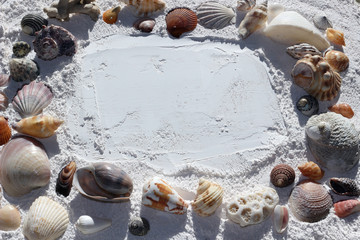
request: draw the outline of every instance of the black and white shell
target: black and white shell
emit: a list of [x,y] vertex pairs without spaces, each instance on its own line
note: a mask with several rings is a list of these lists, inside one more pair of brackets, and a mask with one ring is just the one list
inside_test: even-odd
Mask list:
[[26,34],[34,36],[36,32],[41,30],[43,25],[47,26],[48,25],[48,21],[46,19],[39,15],[35,14],[28,14],[24,16],[21,21],[21,25],[22,31]]
[[322,55],[320,51],[314,46],[307,43],[302,43],[300,44],[294,45],[287,48],[286,52],[292,57],[296,59],[300,59],[302,58],[307,54],[309,54],[313,56],[316,55],[320,56]]

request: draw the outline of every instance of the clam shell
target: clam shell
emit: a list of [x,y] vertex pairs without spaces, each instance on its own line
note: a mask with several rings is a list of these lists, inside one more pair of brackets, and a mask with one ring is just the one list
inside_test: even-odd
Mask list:
[[248,11],[255,7],[256,3],[256,0],[241,0],[237,1],[237,3],[236,10],[239,11]]
[[50,179],[50,165],[48,157],[41,143],[35,139],[28,137],[18,137],[11,140],[3,147],[0,158],[0,179],[2,187],[8,195],[15,197],[19,197],[30,192],[34,189],[47,185]]
[[22,31],[26,34],[31,35],[35,35],[35,32],[40,31],[43,25],[47,26],[48,25],[48,21],[46,19],[39,15],[33,14],[28,14],[24,16],[21,21],[21,25]]
[[76,171],[76,163],[73,161],[72,161],[67,165],[59,172],[56,185],[56,192],[58,195],[60,194],[66,197],[68,196],[71,190],[72,186],[73,178]]
[[345,71],[348,68],[349,64],[349,58],[342,52],[334,50],[329,50],[331,51],[326,51],[324,55],[324,60],[328,62],[331,67],[332,67],[334,71],[339,72]]
[[15,56],[21,58],[26,56],[31,51],[31,47],[30,46],[27,42],[21,41],[20,42],[16,42],[13,46],[13,52]]
[[135,217],[131,219],[128,225],[129,231],[132,234],[136,236],[142,236],[146,235],[149,230],[150,230],[150,226],[148,220],[142,217]]
[[338,217],[343,218],[348,216],[354,213],[359,212],[360,212],[360,201],[356,199],[350,199],[348,200],[340,201],[334,204],[334,209],[335,213]]
[[346,46],[345,42],[344,33],[338,30],[336,30],[332,28],[327,28],[326,31],[326,36],[328,40],[332,43],[339,45]]
[[102,16],[103,17],[103,21],[109,24],[113,24],[117,21],[118,17],[118,13],[120,12],[121,8],[122,7],[119,6],[115,7],[105,11]]
[[310,95],[307,95],[303,96],[297,101],[296,106],[299,111],[306,116],[310,117],[311,116],[317,114],[319,111],[319,104],[317,100],[317,99]]
[[245,39],[254,32],[265,25],[267,20],[267,2],[264,3],[256,6],[246,14],[244,18],[241,22],[239,26],[238,32],[241,39]]
[[331,178],[329,182],[329,184],[331,188],[335,193],[339,195],[354,196],[360,196],[360,189],[359,187],[354,180],[347,178]]
[[11,130],[8,124],[8,119],[2,116],[0,118],[0,146],[3,145],[9,141],[11,137]]
[[41,82],[32,82],[29,84],[23,86],[21,90],[19,90],[14,98],[12,103],[15,110],[20,114],[22,118],[36,115],[41,113],[43,109],[49,105],[54,95],[51,88],[47,85]]
[[36,79],[40,73],[39,67],[38,66],[36,62],[32,60],[23,58],[14,58],[10,60],[9,65],[11,78],[15,81],[20,82],[28,80],[32,81]]
[[68,213],[65,208],[58,203],[45,196],[41,196],[36,199],[32,204],[24,221],[23,228],[23,233],[25,237],[29,240],[54,240],[58,238],[65,232],[69,222],[69,218]]
[[161,11],[166,8],[165,7],[166,5],[164,1],[160,0],[120,0],[128,5],[132,6],[136,9],[135,12],[138,15],[144,15],[146,16],[150,14],[159,11]]
[[354,116],[354,113],[352,109],[349,104],[344,103],[340,103],[332,106],[328,108],[331,112],[334,112],[340,114],[345,117],[350,119],[351,118]]
[[90,234],[98,232],[103,230],[111,226],[113,220],[101,218],[88,216],[89,215],[83,215],[79,217],[75,224],[78,230],[84,234]]
[[328,28],[332,28],[332,24],[330,20],[328,18],[324,13],[317,13],[313,18],[314,25],[318,28],[322,30],[326,30]]
[[198,20],[200,24],[206,28],[215,29],[221,29],[227,26],[227,25],[234,24],[236,20],[235,17],[235,13],[232,8],[230,8],[216,2],[205,2],[200,5],[196,10]]
[[4,87],[7,86],[10,80],[10,75],[6,74],[1,74],[0,72],[0,87]]
[[330,195],[322,185],[312,181],[308,180],[303,181],[293,189],[289,199],[289,206],[292,213],[298,220],[306,222],[315,222],[319,221],[323,219],[328,215],[329,211],[333,204],[332,199]]
[[299,44],[288,47],[286,52],[291,56],[296,59],[300,59],[304,57],[305,55],[309,54],[313,56],[317,55],[320,56],[322,55],[320,51],[314,46],[311,45],[307,43],[303,43]]
[[142,32],[146,32],[148,33],[152,31],[156,23],[154,19],[147,17],[143,17],[145,18],[141,18],[134,22],[134,28],[141,31]]
[[272,184],[277,187],[285,187],[290,185],[294,182],[295,178],[295,173],[294,169],[290,166],[286,164],[278,164],[280,165],[276,165],[272,170],[270,174],[270,179]]
[[154,178],[150,180],[144,184],[143,189],[142,203],[146,206],[159,210],[175,214],[183,214],[187,212],[188,205],[180,195],[165,181],[158,177],[154,177]]
[[0,209],[0,230],[3,231],[11,231],[15,230],[19,228],[21,223],[21,217],[20,213],[17,208],[11,205],[6,205]]
[[298,168],[302,174],[303,175],[313,180],[320,180],[324,175],[324,171],[315,163],[311,161],[302,164],[298,166]]
[[196,28],[197,22],[197,18],[196,13],[191,10],[187,8],[175,8],[168,12],[165,19],[167,27],[167,32],[168,30],[169,34],[176,38],[178,38],[184,33],[192,31]]
[[6,95],[4,95],[6,94],[0,91],[0,111],[4,111],[8,106],[8,99]]
[[278,205],[274,208],[273,217],[273,222],[275,229],[277,233],[283,233],[286,229],[288,224],[289,218],[289,212],[287,207],[286,206],[282,206]]

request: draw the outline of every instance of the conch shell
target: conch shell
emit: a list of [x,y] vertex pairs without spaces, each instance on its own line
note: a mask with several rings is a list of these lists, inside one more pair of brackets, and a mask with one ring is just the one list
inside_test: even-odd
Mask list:
[[49,137],[53,135],[57,129],[63,122],[62,120],[46,115],[38,115],[31,117],[25,118],[20,121],[19,122],[12,125],[13,129],[21,133],[29,135],[34,137],[41,138],[45,138]]
[[267,2],[264,3],[256,6],[252,9],[252,10],[248,12],[242,21],[239,26],[239,35],[241,39],[245,39],[254,32],[258,29],[264,26],[267,20]]
[[307,162],[298,166],[298,168],[302,174],[303,175],[313,180],[320,180],[324,175],[324,171],[315,163],[311,161],[309,162]]

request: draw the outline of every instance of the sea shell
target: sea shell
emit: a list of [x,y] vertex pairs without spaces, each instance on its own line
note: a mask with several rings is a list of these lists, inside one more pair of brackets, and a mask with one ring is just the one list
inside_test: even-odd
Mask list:
[[0,146],[3,145],[9,141],[11,137],[11,130],[8,124],[8,119],[2,116],[0,116]]
[[343,218],[348,216],[354,213],[359,212],[360,212],[360,201],[356,199],[348,199],[350,200],[346,200],[340,201],[334,204],[334,209],[335,213],[338,217]]
[[284,44],[291,45],[302,43],[306,43],[310,44],[314,46],[321,51],[327,49],[330,45],[327,41],[317,29],[307,20],[303,16],[298,13],[294,11],[285,11],[276,16],[267,26],[264,30],[265,35],[273,40]]
[[57,129],[64,121],[54,117],[47,115],[37,115],[32,117],[24,118],[16,123],[12,124],[12,128],[20,133],[26,134],[31,136],[33,137],[42,138],[46,138],[50,137],[55,134],[55,132]]
[[245,39],[254,32],[265,25],[267,20],[267,2],[264,3],[256,6],[250,11],[246,14],[244,18],[241,22],[239,26],[238,32],[241,39]]
[[72,161],[67,165],[59,172],[56,185],[56,192],[58,195],[60,194],[66,197],[68,196],[71,190],[72,186],[73,178],[76,171],[76,163],[73,161]]
[[330,20],[328,18],[324,13],[317,13],[313,18],[314,25],[318,28],[322,30],[326,30],[328,28],[332,28],[332,24]]
[[274,208],[273,217],[273,221],[275,229],[277,233],[283,233],[286,229],[288,224],[289,218],[289,212],[287,207],[285,206],[278,205]]
[[307,43],[300,43],[302,44],[295,45],[288,47],[286,52],[291,56],[296,59],[300,59],[304,57],[305,55],[309,54],[313,56],[317,55],[320,56],[322,55],[320,51],[315,47]]
[[345,117],[350,119],[351,118],[354,116],[354,113],[352,109],[349,104],[344,103],[340,103],[332,106],[328,108],[331,112],[334,112],[340,114]]
[[349,64],[349,58],[342,52],[334,50],[329,50],[331,51],[326,51],[324,55],[324,60],[326,60],[329,64],[335,71],[340,72],[344,71],[348,68]]
[[197,24],[197,18],[196,13],[191,10],[187,8],[175,8],[168,12],[165,19],[167,27],[167,30],[173,37],[178,38],[184,33],[189,32],[195,29]]
[[36,79],[40,73],[39,67],[37,63],[34,61],[29,59],[21,58],[14,58],[10,60],[9,65],[11,78],[15,81],[20,82],[28,80],[32,81]]
[[19,228],[21,223],[21,217],[20,213],[17,208],[11,205],[6,205],[0,209],[0,230],[3,231],[11,231],[15,230]]
[[33,14],[28,14],[24,16],[21,21],[21,27],[23,32],[29,35],[35,35],[36,32],[40,30],[41,30],[43,25],[47,26],[48,25],[48,21],[46,19],[39,15]]
[[279,202],[279,197],[275,190],[271,188],[263,186],[258,186],[249,190],[236,195],[228,204],[226,208],[227,212],[228,218],[243,227],[253,224],[257,224],[265,220],[272,212],[274,208]]
[[339,195],[354,196],[360,196],[360,189],[359,187],[354,180],[347,178],[331,178],[329,182],[329,184],[331,188],[335,193]]
[[268,6],[267,15],[268,15],[267,22],[268,24],[277,16],[281,13],[285,11],[285,7],[283,5],[279,4],[272,4]]
[[359,160],[359,133],[349,119],[344,117],[339,114],[330,112],[312,116],[308,121],[305,127],[306,137],[311,152],[320,165],[336,172],[345,172],[349,170],[357,164]]
[[200,24],[206,28],[215,29],[221,29],[227,26],[227,25],[234,24],[236,20],[235,17],[235,13],[232,8],[227,7],[217,2],[205,2],[200,5],[196,10],[198,20]]
[[4,95],[6,94],[0,91],[0,111],[4,111],[8,106],[8,99],[6,95]]
[[217,184],[201,178],[199,181],[199,186],[197,190],[197,194],[195,199],[193,203],[191,204],[194,211],[200,215],[201,216],[208,216],[212,215],[221,204],[223,198],[224,192],[221,186]]
[[324,175],[324,171],[315,163],[311,161],[302,164],[298,166],[298,168],[302,174],[303,175],[313,180],[320,180]]
[[135,13],[140,16],[140,15],[144,15],[146,16],[150,14],[159,11],[161,11],[166,8],[165,7],[166,5],[164,1],[160,0],[120,0],[120,1],[125,3],[125,4],[133,6],[136,10]]
[[315,182],[308,180],[303,181],[293,189],[288,202],[290,209],[292,213],[298,220],[306,222],[315,222],[319,221],[323,219],[328,215],[329,211],[333,204],[332,199],[330,195],[327,191],[322,185]]
[[131,219],[128,225],[129,231],[132,234],[136,236],[142,236],[146,235],[149,230],[150,230],[150,226],[148,220],[142,217],[135,217]]
[[237,3],[236,10],[239,11],[248,11],[255,7],[256,4],[256,0],[238,0]]
[[19,90],[14,98],[12,103],[15,110],[20,114],[22,118],[27,117],[33,116],[41,113],[43,109],[49,105],[54,95],[51,88],[47,85],[41,82],[36,82],[34,81],[27,85],[24,85],[21,90]]
[[134,22],[134,28],[141,31],[142,32],[146,32],[148,33],[152,31],[156,23],[154,19],[147,17],[143,17],[145,18],[141,18]]
[[81,194],[91,199],[107,202],[119,202],[127,200],[128,201],[133,189],[133,184],[131,179],[128,174],[119,167],[113,164],[104,162],[95,162],[97,163],[92,163],[85,167],[78,169],[74,175],[73,184],[78,190]]
[[43,29],[35,34],[36,36],[33,42],[34,50],[39,58],[43,60],[51,60],[59,56],[65,55],[68,56],[73,56],[76,52],[77,45],[76,42],[76,38],[69,31],[62,27],[52,25],[48,27],[43,27]]
[[338,30],[336,30],[332,28],[327,28],[326,31],[326,36],[329,41],[335,44],[339,45],[346,46],[345,42],[344,33]]
[[83,215],[79,217],[75,224],[78,230],[84,234],[90,234],[98,232],[103,230],[111,226],[113,220],[95,217],[91,217],[87,215]]
[[65,208],[58,203],[45,196],[40,196],[33,202],[29,210],[24,222],[23,227],[23,233],[25,237],[29,240],[54,240],[60,237],[66,230],[69,222],[69,218],[68,213]]
[[4,74],[0,73],[0,87],[4,87],[7,86],[10,80],[10,75],[6,74]]
[[180,195],[167,183],[159,177],[155,177],[144,184],[143,189],[142,203],[146,206],[159,210],[164,211],[171,213],[178,214],[183,214],[187,212],[188,205]]
[[318,56],[305,55],[305,57],[297,61],[297,62],[292,70],[291,74],[294,80],[294,83],[301,87],[309,94],[321,101],[327,101],[331,100],[337,96],[340,89],[342,80],[340,76],[337,72],[333,71],[329,64],[325,61],[322,57]]
[[103,17],[103,21],[109,24],[113,24],[117,21],[118,17],[118,13],[120,12],[121,8],[122,7],[119,6],[115,7],[105,11],[102,16]]
[[317,99],[310,95],[304,95],[297,101],[296,106],[299,111],[306,116],[310,117],[311,116],[318,113],[319,109],[319,104],[317,100]]
[[13,46],[13,52],[15,56],[21,58],[26,56],[31,51],[31,47],[30,46],[27,42],[21,41],[20,42],[16,42]]
[[272,184],[277,187],[285,187],[290,185],[294,182],[295,178],[295,173],[294,169],[290,166],[286,164],[278,164],[280,165],[276,165],[272,170],[270,174],[270,179]]

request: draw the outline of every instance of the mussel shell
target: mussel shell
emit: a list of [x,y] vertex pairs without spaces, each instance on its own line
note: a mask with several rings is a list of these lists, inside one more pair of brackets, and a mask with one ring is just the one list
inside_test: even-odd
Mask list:
[[285,187],[290,185],[294,182],[295,178],[295,173],[294,169],[290,166],[286,164],[279,164],[273,168],[270,174],[270,179],[273,185],[277,187]]
[[178,38],[184,33],[191,31],[195,29],[197,25],[197,17],[196,13],[191,10],[187,8],[175,8],[168,12],[165,19],[167,27],[167,30],[173,37]]
[[56,193],[64,196],[67,197],[71,191],[73,178],[76,171],[76,163],[73,161],[67,165],[59,172],[57,181],[56,186]]
[[329,182],[329,184],[331,188],[335,193],[339,195],[354,196],[360,196],[360,188],[359,188],[354,180],[347,178],[331,178]]
[[35,35],[35,32],[40,31],[43,25],[47,26],[48,25],[48,21],[46,19],[39,15],[33,14],[28,14],[24,16],[21,21],[21,27],[23,32],[29,35]]
[[319,111],[319,104],[317,99],[310,95],[306,95],[304,96],[303,96],[297,101],[296,106],[299,111],[306,116],[310,117],[311,116],[317,114]]
[[143,236],[147,234],[147,233],[150,229],[150,225],[147,219],[146,219],[142,217],[135,217],[131,219],[128,225],[129,231],[132,234],[136,236]]

